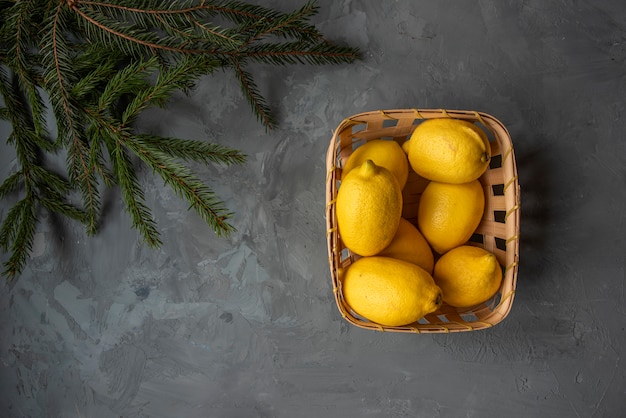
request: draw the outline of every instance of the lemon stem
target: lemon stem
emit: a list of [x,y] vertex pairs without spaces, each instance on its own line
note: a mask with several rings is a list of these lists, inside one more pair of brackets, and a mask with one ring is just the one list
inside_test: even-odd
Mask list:
[[488,152],[483,152],[481,158],[481,162],[483,162],[484,163],[489,161],[490,160],[490,156]]

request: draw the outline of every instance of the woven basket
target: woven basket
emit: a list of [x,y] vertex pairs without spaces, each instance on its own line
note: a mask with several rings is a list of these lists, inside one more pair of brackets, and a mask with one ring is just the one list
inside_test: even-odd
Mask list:
[[[374,330],[395,332],[434,333],[472,331],[491,327],[504,319],[511,309],[516,285],[519,252],[520,192],[512,143],[508,131],[496,118],[484,113],[473,111],[422,109],[402,109],[360,113],[343,120],[334,132],[327,153],[326,208],[327,242],[333,291],[338,309],[346,320],[356,326]],[[489,300],[475,307],[459,309],[445,304],[438,310],[409,325],[396,327],[382,326],[360,317],[351,310],[343,298],[341,282],[338,276],[338,269],[347,267],[360,257],[345,247],[338,232],[335,203],[341,180],[342,168],[350,154],[359,146],[368,141],[376,139],[396,140],[400,145],[409,138],[415,127],[426,118],[452,118],[469,120],[484,127],[491,143],[492,157],[489,169],[479,178],[485,193],[485,211],[479,226],[468,244],[479,246],[495,254],[503,270],[503,280],[499,291]],[[403,216],[416,226],[419,198],[428,181],[409,169],[409,177],[403,192]]]

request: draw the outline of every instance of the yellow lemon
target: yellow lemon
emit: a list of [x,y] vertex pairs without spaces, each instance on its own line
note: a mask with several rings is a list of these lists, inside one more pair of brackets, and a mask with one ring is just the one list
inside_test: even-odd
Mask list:
[[408,156],[410,148],[410,140],[406,140],[402,145],[402,149],[405,153]]
[[351,251],[363,256],[369,256],[374,255],[381,251],[391,243],[397,231],[402,213],[402,194],[398,182],[390,171],[375,164],[371,160],[367,160],[360,166],[352,170],[341,182],[336,201],[336,211],[339,234],[343,242]]
[[483,189],[478,179],[468,183],[458,184],[450,184],[430,181],[424,190],[419,200],[417,223],[419,229],[430,245],[437,253],[442,254],[451,249],[466,243],[478,226],[483,216],[485,201]]
[[464,245],[451,250],[442,256],[435,265],[434,272],[435,283],[442,289],[444,302],[450,305],[461,308],[473,306],[486,301],[494,295],[500,287],[502,279],[502,269],[493,253],[478,247]]
[[399,144],[392,140],[382,140],[378,139],[369,141],[355,149],[349,157],[343,169],[344,176],[356,167],[357,167],[367,160],[372,160],[376,165],[384,167],[390,171],[397,179],[401,189],[405,186],[408,176],[408,161],[406,155]]
[[343,276],[342,293],[346,302],[356,314],[376,323],[387,326],[401,326],[415,322],[427,314],[435,311],[440,307],[442,299],[441,289],[436,285],[431,275],[419,266],[405,261],[386,257],[375,256],[361,258],[348,267]]
[[432,275],[434,264],[434,257],[431,248],[426,240],[417,228],[406,219],[401,218],[399,226],[395,236],[390,244],[381,252],[377,255],[399,259],[413,263],[421,267]]
[[414,171],[426,179],[449,183],[465,183],[479,178],[486,171],[491,155],[491,148],[487,137],[484,131],[469,121],[447,118],[436,118],[426,120],[418,125],[411,135],[409,143],[409,152],[408,157],[410,164]]

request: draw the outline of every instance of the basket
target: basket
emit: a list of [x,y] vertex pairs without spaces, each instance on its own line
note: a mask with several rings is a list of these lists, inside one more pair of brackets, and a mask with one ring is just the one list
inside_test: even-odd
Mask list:
[[[502,321],[510,312],[515,294],[519,257],[520,191],[514,154],[511,139],[505,126],[491,115],[474,111],[425,109],[399,109],[360,113],[343,120],[334,132],[327,152],[326,207],[327,242],[330,270],[335,301],[343,318],[357,327],[389,332],[434,333],[473,331],[490,327]],[[338,232],[335,204],[337,194],[341,181],[342,168],[352,151],[367,141],[378,139],[396,140],[400,145],[409,138],[415,127],[426,118],[452,118],[468,120],[483,126],[490,140],[492,153],[490,166],[480,178],[485,194],[485,210],[481,222],[468,244],[481,247],[495,254],[503,270],[503,279],[499,291],[489,300],[477,306],[460,309],[444,304],[440,309],[409,325],[394,327],[383,326],[369,321],[355,314],[344,301],[338,269],[346,268],[360,257],[345,247]],[[428,182],[409,168],[409,177],[403,192],[403,216],[416,226],[418,200]]]

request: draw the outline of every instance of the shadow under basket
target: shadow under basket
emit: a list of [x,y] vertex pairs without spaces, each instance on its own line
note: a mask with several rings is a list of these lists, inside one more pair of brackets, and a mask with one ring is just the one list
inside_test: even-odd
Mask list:
[[[473,111],[430,109],[399,109],[360,113],[343,120],[334,132],[327,152],[326,207],[327,242],[329,261],[333,290],[337,306],[342,316],[353,325],[368,329],[390,332],[439,333],[474,331],[490,327],[502,321],[510,311],[515,294],[519,258],[520,190],[511,138],[505,126],[493,116],[484,113]],[[378,139],[393,140],[401,144],[408,139],[418,124],[429,118],[451,118],[468,120],[483,128],[490,140],[492,155],[490,165],[480,179],[485,195],[485,211],[480,224],[468,244],[481,247],[495,254],[504,272],[501,287],[491,299],[474,307],[460,309],[445,304],[438,310],[411,324],[393,327],[377,324],[360,317],[350,309],[344,300],[338,270],[347,268],[360,257],[346,248],[342,241],[338,230],[335,204],[338,190],[341,182],[342,168],[353,151],[368,141]],[[416,226],[419,199],[428,182],[409,168],[409,177],[403,192],[403,217]]]

